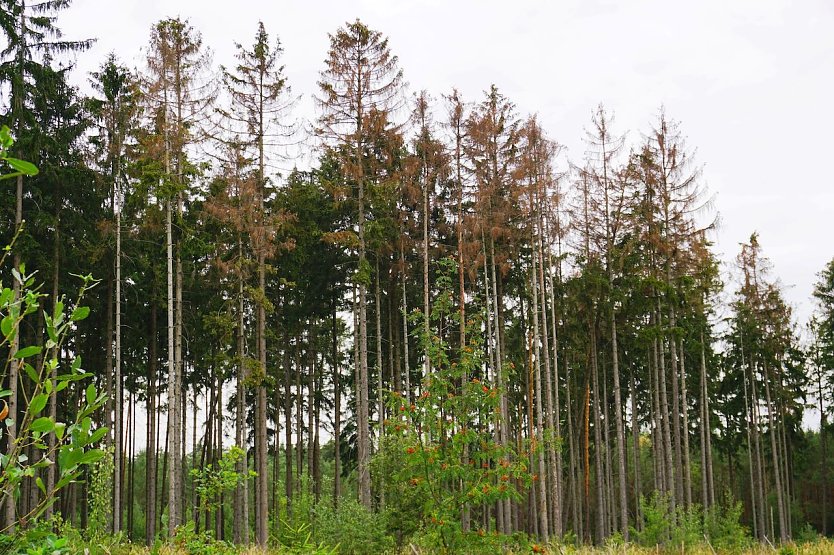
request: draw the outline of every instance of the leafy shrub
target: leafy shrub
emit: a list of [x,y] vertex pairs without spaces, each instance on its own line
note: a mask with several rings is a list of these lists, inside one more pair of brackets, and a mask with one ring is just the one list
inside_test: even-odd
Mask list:
[[194,523],[192,521],[177,528],[171,541],[172,545],[181,552],[191,555],[235,555],[238,551],[233,544],[223,541],[215,540],[209,531],[205,531],[201,533],[196,533],[194,529]]
[[457,553],[469,555],[491,555],[497,553],[542,553],[546,551],[544,547],[531,541],[527,535],[521,532],[510,535],[500,534],[496,531],[488,532],[482,529],[466,532],[460,531],[454,538],[454,544],[446,545],[438,527],[429,527],[412,537],[411,542],[425,553]]
[[741,501],[737,502],[728,497],[720,504],[714,506],[707,510],[704,516],[704,534],[715,548],[721,550],[741,550],[750,546],[752,539],[749,534],[749,530],[740,523],[743,508]]
[[86,535],[91,540],[97,539],[106,534],[112,520],[112,505],[114,462],[112,456],[112,448],[109,448],[106,455],[91,466],[90,479],[90,486],[88,490],[88,498],[89,514]]
[[643,516],[642,529],[640,530],[632,529],[632,536],[639,545],[646,546],[650,546],[664,544],[668,542],[672,524],[670,516],[669,498],[655,491],[649,500],[641,496],[641,512]]
[[724,551],[735,551],[744,549],[750,545],[751,540],[747,529],[740,524],[742,509],[741,503],[728,498],[722,503],[714,506],[705,511],[700,505],[694,505],[687,510],[679,505],[673,512],[668,497],[656,491],[649,500],[641,498],[641,507],[643,514],[643,527],[641,531],[631,530],[637,544],[647,547],[663,545],[692,548],[704,544],[707,540],[713,548]]
[[815,530],[811,524],[806,522],[805,524],[794,533],[794,540],[800,544],[817,542],[821,537],[819,533]]
[[391,552],[395,546],[395,540],[388,532],[388,515],[387,511],[375,513],[366,509],[354,499],[345,498],[340,501],[338,508],[334,508],[329,504],[320,504],[315,507],[313,515],[313,532],[315,540],[329,546],[338,546],[338,553],[359,555],[366,554]]
[[[389,482],[384,484],[386,497],[415,499],[421,528],[427,530],[427,537],[439,536],[444,550],[456,551],[465,543],[459,516],[466,505],[491,504],[505,499],[522,500],[521,492],[534,480],[526,464],[526,456],[520,456],[513,447],[496,441],[491,429],[474,421],[472,415],[491,415],[496,421],[503,392],[494,384],[479,380],[485,356],[479,315],[464,323],[467,330],[467,344],[460,348],[453,347],[447,340],[425,331],[425,316],[416,310],[411,318],[423,349],[431,363],[432,373],[423,380],[418,398],[409,399],[394,391],[389,404],[392,416],[386,420],[386,434],[390,439],[384,456],[397,463],[390,467],[390,460],[381,465],[392,469]],[[460,315],[454,308],[451,277],[455,275],[456,263],[452,258],[439,261],[440,270],[437,282],[440,293],[435,300],[429,319],[435,322],[459,323]]]
[[276,539],[279,546],[281,547],[280,552],[285,553],[317,555],[333,555],[338,553],[338,546],[329,546],[322,542],[317,543],[312,539],[311,525],[305,521],[295,525],[283,520],[279,524],[279,533]]

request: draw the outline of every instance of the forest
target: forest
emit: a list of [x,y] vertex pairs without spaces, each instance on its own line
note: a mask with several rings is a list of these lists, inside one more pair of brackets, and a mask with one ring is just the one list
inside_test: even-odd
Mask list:
[[0,159],[0,358],[0,553],[53,554],[411,553],[746,552],[834,553],[834,484],[828,445],[834,388],[834,258],[817,272],[809,320],[796,317],[755,229],[728,265],[719,260],[714,243],[719,216],[700,161],[679,122],[661,106],[630,139],[616,124],[613,106],[597,106],[582,129],[562,131],[583,136],[585,151],[567,153],[542,125],[487,80],[480,98],[408,84],[392,38],[357,19],[330,31],[316,85],[314,119],[301,118],[282,61],[283,45],[265,22],[235,41],[235,65],[216,66],[198,29],[183,17],[161,19],[149,30],[140,68],[131,68],[111,53],[89,77],[90,97],[72,83],[72,57],[84,56],[95,37],[64,37],[59,22],[67,0],[0,1]]

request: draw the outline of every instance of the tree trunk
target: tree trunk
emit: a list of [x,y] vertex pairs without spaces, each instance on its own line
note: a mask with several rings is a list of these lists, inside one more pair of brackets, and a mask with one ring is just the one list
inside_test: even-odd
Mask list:
[[[114,453],[114,466],[113,533],[118,533],[122,527],[122,444],[123,440],[122,431],[122,407],[123,403],[121,365],[121,203],[117,198],[116,207],[116,242],[115,265],[115,351],[114,355],[115,363],[115,378]],[[118,186],[119,174],[117,169],[116,178],[116,187],[117,195],[120,190]]]
[[579,459],[579,454],[575,444],[575,435],[573,421],[573,408],[571,400],[571,374],[567,356],[565,357],[566,407],[566,413],[568,432],[568,438],[570,462],[570,477],[571,495],[573,499],[572,508],[572,515],[574,532],[580,540],[584,539],[582,520],[582,515],[580,489],[578,476],[580,466]]
[[[665,460],[665,475],[666,491],[669,495],[671,512],[674,512],[677,503],[676,474],[673,459],[672,435],[669,406],[666,383],[665,346],[665,342],[661,339],[655,343],[659,343],[659,350],[655,347],[659,363],[657,373],[660,396],[660,407],[662,419],[663,448]],[[658,327],[662,326],[659,307],[655,315],[655,322]]]
[[[539,320],[539,292],[537,258],[537,248],[532,255],[531,282],[531,288],[533,327],[532,337],[535,374],[536,435],[536,439],[541,447],[538,451],[538,475],[537,510],[539,521],[539,535],[546,544],[549,540],[549,522],[547,506],[548,493],[547,488],[547,479],[548,471],[545,463],[543,402],[542,397],[542,377]],[[533,245],[537,239],[533,237]]]
[[407,286],[405,268],[405,260],[403,251],[401,249],[402,283],[402,309],[403,331],[403,343],[404,355],[403,364],[405,387],[405,394],[406,402],[410,405],[411,399],[410,366],[408,319],[407,290]]
[[[235,445],[247,452],[247,441],[245,407],[246,401],[246,382],[248,375],[245,359],[245,308],[244,303],[243,256],[242,237],[238,237],[238,279],[237,334],[237,371],[235,405]],[[236,485],[233,501],[233,539],[236,544],[249,544],[248,507],[248,481],[244,480]],[[236,472],[240,475],[246,475],[247,471],[246,457],[242,457],[236,464]]]
[[[16,433],[18,417],[18,387],[20,359],[12,359],[9,368],[8,388],[11,392],[8,398],[8,419],[11,419],[11,424],[6,426],[7,452],[11,452],[14,448],[17,437]],[[14,496],[9,495],[5,506],[4,529],[6,533],[11,534],[15,533],[16,511]],[[16,196],[15,229],[16,233],[21,229],[22,221],[23,178],[21,174],[16,180]],[[19,328],[16,323],[12,339],[9,346],[9,351],[14,354],[20,348],[19,333]],[[12,279],[13,298],[16,303],[21,295],[21,288],[18,280]],[[14,250],[13,267],[19,272],[21,265],[21,259],[18,248]],[[21,19],[24,17],[21,10]]]
[[704,338],[702,331],[700,337],[700,355],[701,359],[699,396],[700,420],[700,448],[701,468],[702,504],[705,509],[711,508],[711,501],[709,493],[709,485],[707,459],[707,436],[710,432],[710,421],[706,406],[706,368]]
[[[293,516],[293,457],[292,453],[293,449],[292,442],[292,396],[290,343],[287,331],[285,329],[284,334],[284,343],[285,347],[283,364],[284,368],[284,384],[285,440],[285,491],[288,517]],[[296,342],[295,349],[301,348]]]
[[[168,299],[167,309],[168,321],[168,389],[167,442],[168,502],[169,506],[168,515],[168,536],[173,536],[177,527],[182,523],[179,517],[181,511],[179,473],[180,466],[177,459],[181,450],[180,443],[181,439],[179,414],[180,398],[177,349],[179,342],[177,335],[179,318],[175,320],[175,303],[174,248],[172,232],[172,200],[168,200],[166,206],[167,281]],[[180,287],[176,286],[176,292],[181,293]]]
[[633,485],[634,489],[635,513],[635,525],[638,531],[642,531],[642,518],[640,502],[640,498],[642,494],[642,468],[641,461],[640,430],[637,411],[636,386],[634,371],[630,371],[629,392],[631,403],[631,422],[633,441],[633,463],[634,481]]
[[689,428],[688,411],[687,384],[687,377],[685,367],[685,361],[683,339],[680,339],[680,383],[681,397],[682,419],[682,443],[684,488],[686,507],[688,508],[692,506],[692,483],[690,469]]
[[338,508],[338,504],[341,493],[341,399],[340,378],[337,321],[337,308],[334,299],[332,310],[332,370],[334,393],[334,489],[333,499],[334,508]]
[[777,507],[779,522],[779,530],[780,542],[784,543],[788,540],[783,482],[784,478],[781,471],[780,450],[777,446],[777,435],[776,420],[774,417],[775,407],[772,400],[770,383],[773,378],[768,366],[764,367],[766,401],[767,405],[769,433],[771,445],[771,452],[774,471],[775,484],[777,499]]
[[594,321],[589,321],[591,362],[590,367],[592,382],[594,402],[593,406],[594,416],[594,446],[595,468],[595,484],[597,505],[596,536],[597,543],[601,545],[608,534],[605,488],[605,467],[603,463],[603,444],[601,430],[603,423],[601,412],[601,394],[599,380],[599,366],[597,354],[597,345],[596,327]]
[[145,536],[147,545],[152,545],[155,539],[157,518],[156,514],[157,456],[157,410],[156,401],[157,393],[156,388],[158,355],[157,350],[157,309],[156,298],[152,297],[151,302],[147,378],[148,384],[147,415],[148,421],[147,434],[145,483],[146,487],[145,506]]

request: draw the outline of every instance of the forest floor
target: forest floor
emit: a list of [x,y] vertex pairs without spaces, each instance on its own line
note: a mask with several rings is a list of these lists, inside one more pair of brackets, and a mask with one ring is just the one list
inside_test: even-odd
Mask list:
[[[548,555],[601,555],[605,554],[616,555],[649,555],[653,554],[664,555],[684,554],[699,555],[718,555],[722,554],[745,555],[821,555],[834,554],[834,540],[822,538],[814,541],[773,547],[759,544],[742,550],[716,550],[707,544],[697,547],[664,548],[659,546],[651,548],[632,545],[604,547],[584,547],[562,546],[550,548],[542,552]],[[153,550],[145,547],[122,545],[115,549],[107,549],[101,552],[110,555],[190,555],[197,553],[186,548],[173,546],[163,546]],[[317,551],[279,550],[263,550],[253,547],[236,550],[199,551],[199,555],[284,555],[306,553],[315,554],[336,554],[340,552],[323,549]],[[409,546],[391,555],[432,555],[428,552]],[[523,552],[507,552],[503,555],[519,555]],[[88,554],[98,553],[94,545]]]

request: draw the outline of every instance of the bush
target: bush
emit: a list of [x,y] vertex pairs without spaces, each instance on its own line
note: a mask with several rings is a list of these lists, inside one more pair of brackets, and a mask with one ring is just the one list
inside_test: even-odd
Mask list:
[[741,502],[736,502],[727,497],[723,503],[714,506],[707,510],[704,516],[704,534],[715,548],[721,550],[741,550],[750,546],[752,539],[749,534],[749,530],[740,523],[740,519],[743,509]]
[[199,534],[194,531],[194,522],[190,522],[177,528],[174,536],[171,541],[173,545],[182,552],[192,555],[233,555],[237,553],[235,546],[228,542],[215,540],[209,531],[205,531]]
[[728,498],[722,503],[705,510],[699,505],[694,505],[687,510],[680,506],[672,510],[667,496],[655,492],[649,500],[641,499],[641,507],[643,514],[643,527],[641,531],[631,530],[637,544],[647,547],[662,545],[693,548],[708,541],[713,548],[723,551],[737,551],[748,547],[751,542],[748,530],[739,523],[743,505]]
[[[514,447],[497,442],[491,428],[476,420],[475,415],[488,415],[497,424],[501,399],[505,394],[496,384],[480,380],[485,354],[479,314],[463,323],[467,330],[467,345],[455,346],[445,339],[424,331],[425,316],[416,310],[411,318],[422,349],[431,362],[432,372],[422,382],[419,395],[414,399],[393,391],[389,404],[390,416],[385,422],[386,446],[376,457],[385,457],[379,467],[391,469],[382,485],[387,496],[400,500],[408,498],[415,500],[407,510],[397,514],[410,524],[419,523],[420,528],[428,531],[426,537],[439,537],[444,550],[455,551],[466,543],[460,521],[463,507],[494,503],[500,500],[523,500],[522,492],[527,489],[534,479],[527,466],[527,453],[518,453]],[[428,319],[435,323],[460,324],[460,314],[454,307],[451,277],[455,275],[456,265],[454,259],[444,259],[439,262],[439,274],[436,281],[439,291]]]
[[359,555],[392,552],[395,547],[394,538],[387,533],[387,512],[375,513],[366,509],[355,500],[345,498],[340,501],[338,508],[334,508],[328,504],[320,504],[315,507],[313,513],[313,536],[315,540],[329,546],[338,546],[338,553]]

